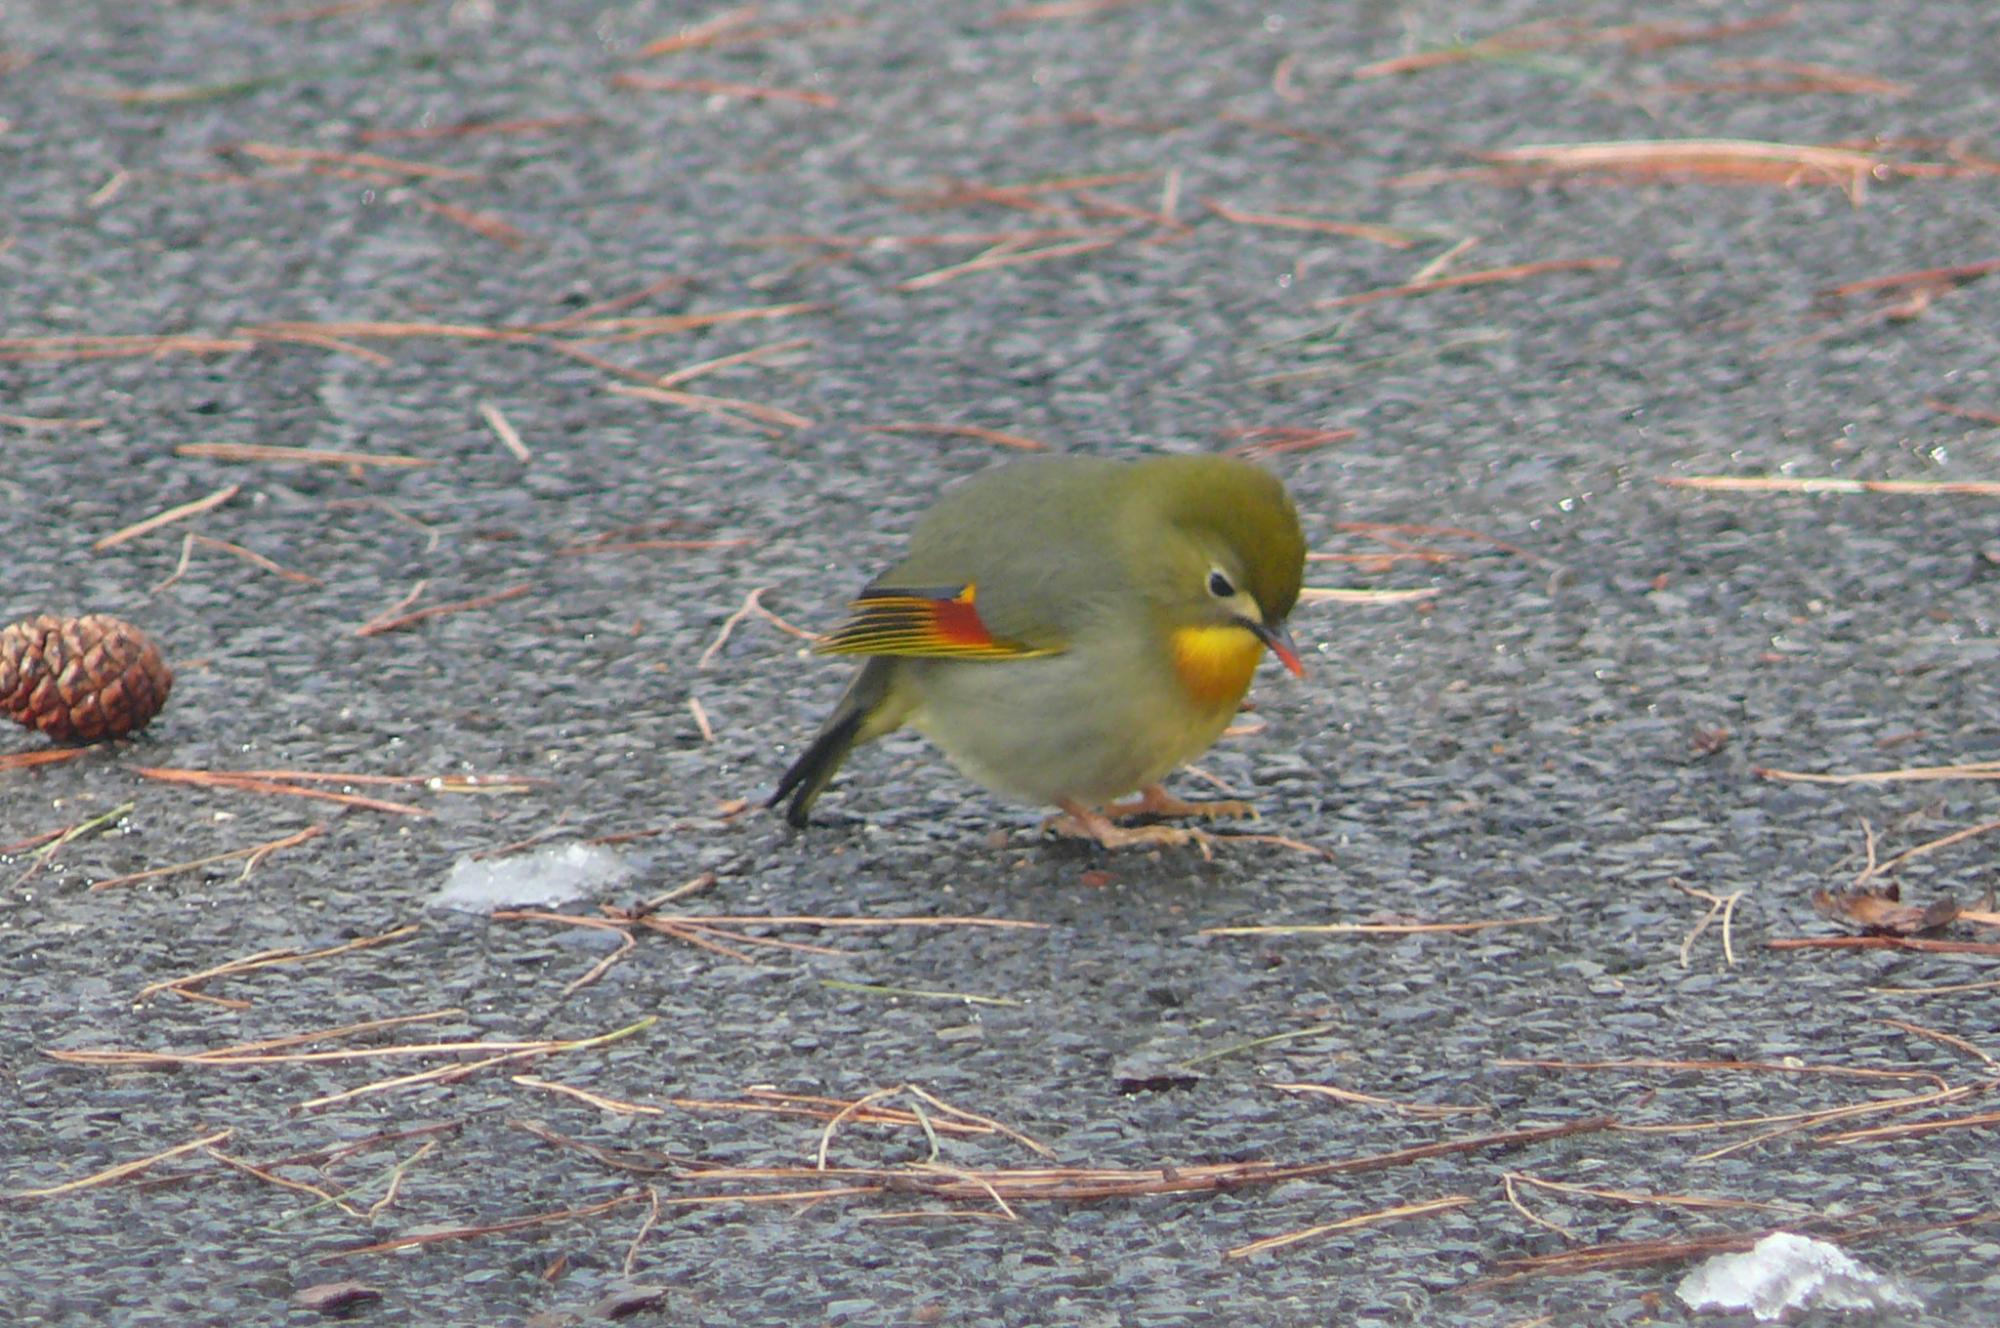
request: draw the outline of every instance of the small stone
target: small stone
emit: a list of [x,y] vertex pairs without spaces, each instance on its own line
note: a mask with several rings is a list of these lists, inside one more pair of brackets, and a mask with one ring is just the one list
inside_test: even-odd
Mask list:
[[340,1314],[364,1303],[381,1300],[382,1292],[359,1281],[346,1280],[315,1285],[300,1289],[292,1297],[293,1303],[305,1309],[326,1315]]

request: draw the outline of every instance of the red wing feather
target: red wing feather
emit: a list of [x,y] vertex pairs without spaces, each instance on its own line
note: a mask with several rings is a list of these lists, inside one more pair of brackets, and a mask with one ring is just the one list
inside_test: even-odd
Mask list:
[[969,582],[962,586],[937,589],[890,587],[868,591],[850,604],[851,616],[833,632],[816,643],[818,653],[834,653],[977,659],[1017,658],[1051,652],[994,636],[982,621],[975,606],[976,588]]

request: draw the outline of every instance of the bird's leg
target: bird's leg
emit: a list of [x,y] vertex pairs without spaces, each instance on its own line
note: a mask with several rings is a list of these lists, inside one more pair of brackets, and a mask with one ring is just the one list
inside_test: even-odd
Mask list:
[[1188,828],[1160,825],[1121,828],[1102,814],[1072,800],[1062,799],[1056,804],[1065,814],[1050,820],[1045,827],[1062,834],[1093,839],[1108,850],[1143,845],[1196,845],[1205,859],[1211,859],[1210,836],[1201,831]]
[[1198,817],[1206,819],[1241,818],[1257,820],[1257,811],[1251,802],[1236,799],[1201,801],[1186,800],[1170,793],[1160,783],[1144,787],[1137,798],[1129,802],[1108,804],[1103,810],[1112,820],[1144,815],[1167,817]]

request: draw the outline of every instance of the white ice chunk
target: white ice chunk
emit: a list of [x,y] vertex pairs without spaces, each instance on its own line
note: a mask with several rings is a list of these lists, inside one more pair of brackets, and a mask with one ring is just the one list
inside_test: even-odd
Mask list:
[[624,857],[607,847],[571,841],[512,856],[482,860],[461,856],[454,864],[442,887],[430,900],[431,906],[474,912],[567,900],[625,879],[634,870]]
[[1792,1233],[1778,1232],[1761,1239],[1750,1251],[1714,1256],[1687,1274],[1676,1289],[1680,1299],[1694,1310],[1750,1311],[1759,1321],[1775,1321],[1791,1310],[1810,1307],[1846,1310],[1921,1308],[1921,1299],[1891,1280],[1865,1267],[1832,1244]]

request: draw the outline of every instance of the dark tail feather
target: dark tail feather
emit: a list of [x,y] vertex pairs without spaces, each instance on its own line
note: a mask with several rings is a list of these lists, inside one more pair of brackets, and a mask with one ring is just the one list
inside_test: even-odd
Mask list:
[[885,660],[875,659],[864,666],[811,744],[786,770],[766,805],[773,807],[790,796],[785,819],[795,827],[806,827],[812,804],[829,783],[853,747],[896,726],[881,712],[888,693],[889,671]]

